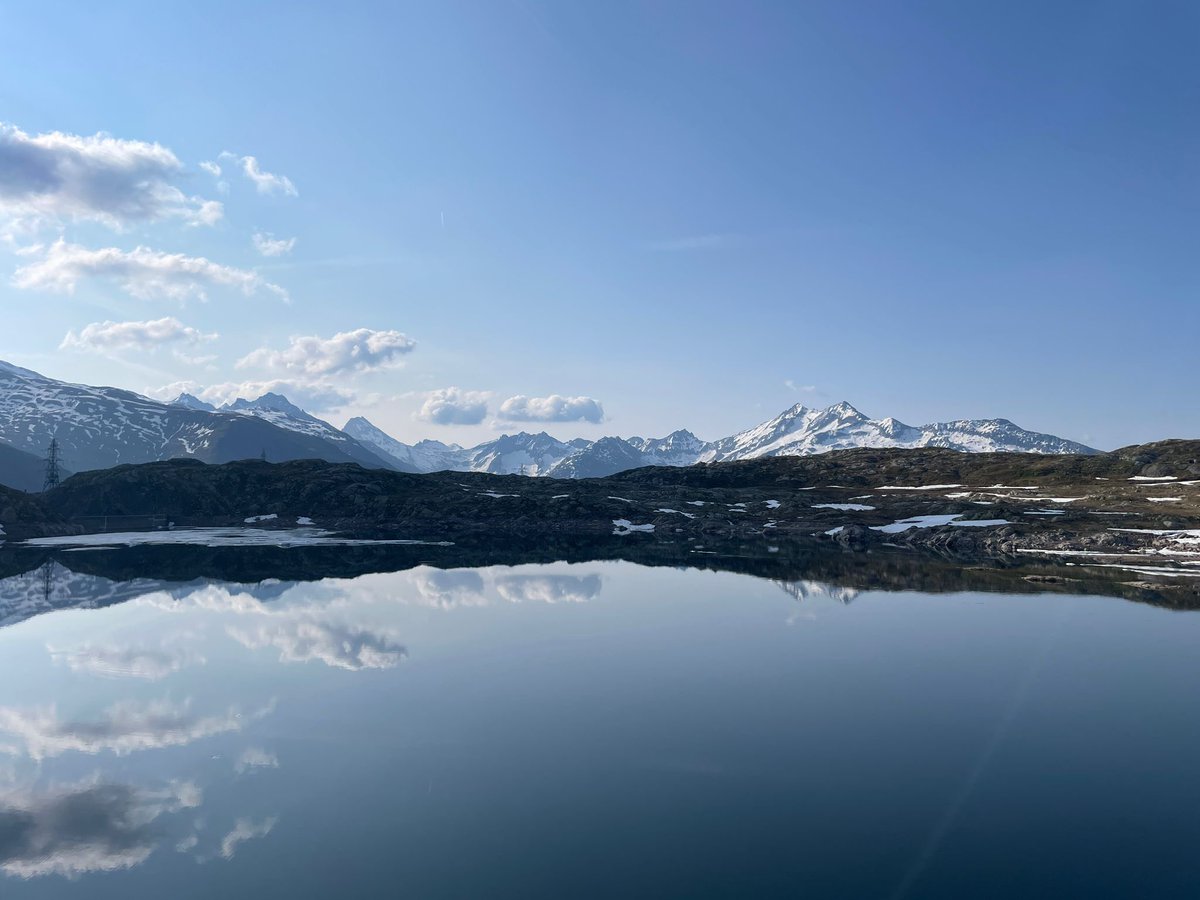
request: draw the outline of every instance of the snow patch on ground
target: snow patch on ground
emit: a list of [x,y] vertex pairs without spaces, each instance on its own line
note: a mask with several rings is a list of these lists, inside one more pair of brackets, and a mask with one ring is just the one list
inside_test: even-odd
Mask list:
[[261,522],[276,520],[278,518],[277,514],[267,514],[265,515],[252,516],[244,519],[244,524],[253,524]]
[[643,524],[635,524],[627,519],[616,519],[612,521],[614,528],[613,535],[626,535],[637,532],[651,533],[655,531],[655,525],[651,523]]
[[882,526],[873,526],[872,529],[888,534],[901,533],[914,528],[928,528],[949,525],[957,527],[990,527],[1011,524],[1010,521],[997,519],[987,520],[962,520],[961,514],[939,514],[916,516]]
[[935,485],[915,486],[882,486],[877,490],[914,491],[935,490],[961,488],[963,484],[933,484]]
[[823,504],[814,504],[811,508],[820,509],[832,509],[846,511],[868,511],[875,510],[876,507],[868,505],[853,503],[825,503]]

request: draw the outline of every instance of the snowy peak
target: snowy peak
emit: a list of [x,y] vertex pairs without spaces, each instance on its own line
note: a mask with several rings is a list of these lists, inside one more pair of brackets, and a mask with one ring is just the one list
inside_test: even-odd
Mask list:
[[892,417],[874,421],[845,400],[820,410],[797,404],[758,426],[715,442],[705,442],[686,430],[678,430],[661,439],[605,437],[595,441],[578,439],[564,443],[545,433],[506,435],[468,450],[426,440],[412,446],[397,442],[361,418],[347,423],[346,432],[423,471],[450,470],[553,476],[563,478],[600,477],[643,466],[684,466],[696,463],[811,454],[862,447],[891,448],[939,447],[975,452],[1094,453],[1091,448],[1050,435],[1026,431],[1005,419],[965,420],[912,427]]
[[230,403],[224,405],[220,408],[226,411],[255,413],[264,411],[278,413],[302,420],[316,419],[307,412],[289,401],[284,395],[268,392],[253,400],[238,398]]
[[51,439],[57,439],[64,467],[77,471],[105,468],[116,465],[186,457],[217,463],[266,455],[269,460],[320,459],[336,462],[355,462],[368,467],[385,467],[388,462],[331,426],[308,415],[281,398],[267,398],[263,409],[218,411],[189,395],[183,395],[174,403],[161,402],[125,390],[66,383],[14,366],[0,363],[0,439],[40,459]]
[[964,420],[913,427],[891,417],[880,420],[870,419],[848,403],[843,402],[819,411],[797,405],[775,419],[716,443],[710,453],[705,454],[703,461],[719,461],[774,456],[805,455],[859,447],[898,448],[936,447],[975,452],[1093,453],[1092,448],[1054,436],[1025,431],[1006,419]]
[[216,410],[215,406],[200,399],[186,392],[182,392],[174,399],[169,402],[169,405],[187,409],[211,412]]

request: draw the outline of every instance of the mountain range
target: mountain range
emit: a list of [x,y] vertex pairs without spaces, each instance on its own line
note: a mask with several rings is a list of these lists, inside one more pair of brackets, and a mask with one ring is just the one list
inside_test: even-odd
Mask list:
[[776,456],[802,456],[858,447],[891,448],[936,447],[971,452],[1027,452],[1049,454],[1092,454],[1098,451],[1082,444],[1046,434],[1024,430],[1006,419],[962,420],[913,427],[892,418],[872,420],[844,401],[824,409],[812,409],[798,404],[759,426],[713,442],[703,441],[688,430],[675,431],[663,438],[605,437],[595,441],[559,441],[544,433],[508,435],[470,448],[428,440],[411,445],[396,440],[362,417],[353,418],[345,425],[345,432],[393,460],[422,472],[451,470],[550,476],[560,478],[602,477],[642,466],[679,466]]
[[936,447],[975,452],[1096,453],[1090,447],[1054,436],[1027,431],[1004,419],[964,420],[913,427],[891,418],[872,420],[846,402],[816,410],[797,404],[776,417],[753,428],[716,441],[705,441],[683,429],[661,438],[615,437],[561,441],[545,433],[505,435],[470,448],[428,439],[411,445],[398,441],[362,417],[351,418],[342,430],[304,411],[279,394],[267,393],[253,400],[238,399],[219,408],[186,393],[167,403],[120,389],[70,384],[0,361],[0,483],[26,491],[40,488],[45,450],[52,438],[58,439],[64,470],[80,471],[183,457],[214,463],[264,456],[270,461],[318,459],[414,473],[450,470],[572,478],[600,477],[643,466],[677,466],[774,456],[799,456],[857,447]]
[[[380,455],[338,429],[301,411],[276,395],[266,395],[255,402],[218,410],[201,403],[164,403],[124,390],[66,383],[0,361],[0,444],[37,459],[39,469],[51,438],[58,440],[63,467],[73,472],[180,457],[191,457],[214,463],[263,456],[272,461],[314,458],[335,462],[355,462],[370,468],[408,469]],[[28,490],[31,476],[40,488],[41,478],[28,473],[29,459],[6,453],[14,462],[11,476],[7,465],[1,471],[0,483]],[[24,466],[18,475],[18,461]]]

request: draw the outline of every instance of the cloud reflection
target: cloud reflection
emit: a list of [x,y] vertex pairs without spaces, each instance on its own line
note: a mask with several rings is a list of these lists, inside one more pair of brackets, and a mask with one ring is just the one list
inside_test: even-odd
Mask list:
[[173,782],[160,791],[98,781],[62,786],[37,793],[16,791],[0,797],[0,872],[25,879],[54,874],[74,879],[88,873],[128,869],[145,861],[163,837],[157,821],[162,815],[196,807],[201,803],[201,791],[191,782]]
[[[122,756],[138,751],[184,745],[209,736],[241,730],[245,719],[235,706],[218,715],[199,716],[191,712],[189,703],[121,701],[108,708],[95,720],[65,720],[60,718],[54,706],[32,708],[0,707],[0,731],[16,738],[17,744],[6,749],[22,751],[34,760],[56,757],[71,751],[92,754],[108,751]],[[269,710],[263,710],[248,717],[258,718]]]

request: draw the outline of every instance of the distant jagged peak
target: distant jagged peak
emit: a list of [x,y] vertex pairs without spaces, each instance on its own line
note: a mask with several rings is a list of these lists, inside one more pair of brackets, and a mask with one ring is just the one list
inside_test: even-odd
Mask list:
[[192,394],[185,392],[181,392],[178,396],[169,402],[169,405],[200,411],[211,412],[215,411],[216,407],[212,404],[202,400]]
[[279,412],[292,417],[302,419],[314,418],[310,413],[294,404],[284,395],[274,392],[267,392],[252,401],[240,397],[222,406],[221,409],[236,412],[264,410]]

